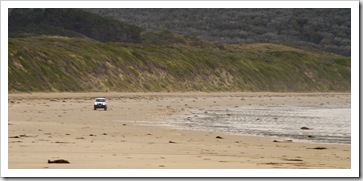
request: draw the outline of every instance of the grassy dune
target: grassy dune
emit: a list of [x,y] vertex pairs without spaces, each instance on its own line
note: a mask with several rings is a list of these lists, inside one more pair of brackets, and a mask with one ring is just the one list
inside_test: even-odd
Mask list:
[[145,34],[141,44],[123,43],[104,43],[90,39],[80,38],[69,38],[57,36],[44,36],[29,38],[9,38],[9,75],[9,92],[18,92],[89,91],[119,91],[123,92],[136,91],[254,91],[275,91],[279,92],[296,91],[300,92],[321,91],[350,91],[350,57],[303,48],[296,48],[284,45],[270,44],[257,44],[235,45],[230,44],[218,45],[208,42],[164,32],[164,33]]

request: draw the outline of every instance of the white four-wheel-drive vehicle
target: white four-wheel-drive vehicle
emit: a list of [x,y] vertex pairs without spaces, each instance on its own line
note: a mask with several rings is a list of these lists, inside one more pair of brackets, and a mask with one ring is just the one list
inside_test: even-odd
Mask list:
[[98,109],[99,108],[103,108],[106,112],[107,108],[107,102],[106,98],[98,97],[100,98],[96,98],[94,104],[94,110]]

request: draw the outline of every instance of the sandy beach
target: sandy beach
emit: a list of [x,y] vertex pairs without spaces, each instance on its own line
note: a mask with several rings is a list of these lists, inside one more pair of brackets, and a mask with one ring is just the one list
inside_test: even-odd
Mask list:
[[[122,93],[110,92],[108,93],[51,93],[9,94],[8,119],[8,149],[9,169],[28,168],[43,169],[63,168],[76,169],[108,169],[112,168],[121,169],[127,168],[140,169],[177,169],[188,168],[243,169],[288,168],[305,169],[326,168],[351,169],[351,144],[328,144],[312,143],[275,137],[244,136],[218,132],[189,130],[165,126],[160,126],[160,122],[170,119],[192,109],[203,109],[245,106],[290,106],[329,105],[350,104],[351,97],[349,93],[193,93]],[[93,110],[93,101],[96,96],[108,97],[108,110]],[[58,159],[68,160],[70,164],[48,164],[48,160]]]

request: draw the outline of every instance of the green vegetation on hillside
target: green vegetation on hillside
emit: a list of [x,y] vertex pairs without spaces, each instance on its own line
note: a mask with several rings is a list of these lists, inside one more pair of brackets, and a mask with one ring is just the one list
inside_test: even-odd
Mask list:
[[42,35],[53,35],[73,37],[90,38],[104,42],[141,42],[140,35],[142,29],[136,26],[132,25],[109,18],[104,17],[78,9],[59,9],[55,8],[47,9],[24,9],[19,8],[15,9],[11,9],[9,16],[9,37],[30,37]]
[[[300,49],[284,45],[262,43],[256,44],[234,45],[229,44],[219,45],[193,38],[189,38],[168,32],[144,33],[141,38],[144,43],[138,44],[114,42],[105,43],[90,39],[55,36],[43,36],[28,38],[9,38],[9,64],[8,68],[9,92],[64,91],[199,91],[350,91],[350,57],[343,56],[316,50]],[[153,43],[159,38],[159,43]]]
[[[270,91],[350,91],[350,59],[349,55],[350,49],[350,11],[346,9],[146,9],[89,9],[85,11],[80,9],[24,9],[18,8],[9,10],[9,40],[8,44],[9,62],[8,66],[9,92],[68,91]],[[106,17],[110,14],[114,17],[130,23],[136,23],[137,26]],[[322,49],[338,53],[336,54],[322,51]],[[91,13],[86,11],[96,12],[102,15]],[[173,33],[181,32],[185,35]]]
[[78,9],[68,8],[61,9],[55,8],[43,9],[39,8],[31,9],[15,8],[17,9],[9,9],[9,37],[31,37],[41,35],[63,36],[84,38],[86,37],[103,42],[126,42],[141,43],[141,34],[158,31],[167,31],[216,43],[222,44],[263,43],[288,44],[295,46],[308,46],[346,56],[350,56],[351,44],[351,10],[347,8],[235,8],[129,8]]
[[351,42],[351,8],[248,8],[118,8],[110,9],[83,9],[87,11],[97,13],[105,17],[110,17],[142,27],[146,31],[154,31],[167,30],[171,32],[178,33],[188,36],[194,36],[200,39],[210,41],[217,43],[237,44],[244,43],[266,43],[289,44],[314,46],[315,48],[343,55],[350,56]]

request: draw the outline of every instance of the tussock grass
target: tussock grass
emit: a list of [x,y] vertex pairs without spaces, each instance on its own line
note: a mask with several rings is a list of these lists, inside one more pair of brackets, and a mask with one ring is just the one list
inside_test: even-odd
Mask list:
[[207,42],[169,34],[162,36],[163,40],[156,44],[157,34],[148,34],[143,37],[144,43],[140,44],[120,43],[102,43],[91,39],[42,36],[30,38],[9,38],[9,92],[66,91],[184,91],[287,91],[309,92],[314,91],[350,91],[350,57],[343,56],[330,53],[282,45],[271,44],[225,45],[217,45]]

